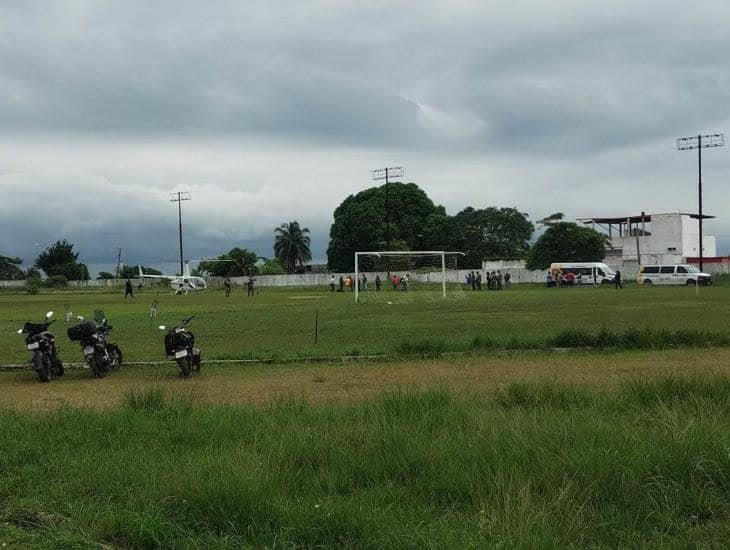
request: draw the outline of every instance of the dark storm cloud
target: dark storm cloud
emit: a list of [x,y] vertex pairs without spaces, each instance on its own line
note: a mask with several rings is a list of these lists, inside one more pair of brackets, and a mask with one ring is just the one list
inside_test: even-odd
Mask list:
[[[558,209],[578,215],[625,213],[639,203],[649,211],[694,209],[692,160],[673,151],[673,138],[689,133],[727,129],[730,82],[730,4],[720,3],[697,7],[681,1],[531,1],[311,2],[237,1],[224,2],[71,0],[63,2],[4,2],[0,7],[0,189],[0,249],[30,255],[29,243],[57,236],[74,236],[91,256],[106,255],[109,247],[133,242],[143,260],[150,256],[168,259],[170,234],[168,192],[183,186],[197,194],[189,225],[191,258],[244,243],[269,254],[272,227],[285,220],[298,219],[315,230],[316,258],[323,256],[332,209],[348,194],[370,184],[367,171],[388,162],[407,164],[410,176],[453,212],[469,204],[514,204],[539,216]],[[724,152],[708,162],[708,182],[721,182],[728,165]],[[722,220],[730,215],[718,198],[710,202]],[[716,232],[730,235],[730,223]]]

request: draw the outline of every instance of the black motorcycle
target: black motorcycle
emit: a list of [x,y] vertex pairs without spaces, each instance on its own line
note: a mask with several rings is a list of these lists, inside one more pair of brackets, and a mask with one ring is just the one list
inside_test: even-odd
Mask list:
[[122,363],[122,353],[117,344],[107,341],[113,327],[109,324],[103,312],[97,310],[93,321],[78,317],[82,322],[68,328],[68,336],[70,340],[79,342],[82,348],[85,360],[95,378],[103,378],[110,372],[118,369]]
[[26,334],[25,344],[28,350],[33,352],[32,365],[37,374],[40,382],[49,382],[53,376],[59,377],[64,374],[64,370],[62,362],[58,355],[54,337],[47,329],[55,321],[51,319],[54,313],[50,311],[46,315],[44,321],[40,323],[26,322],[22,329],[17,330],[18,334]]
[[[168,332],[165,337],[164,343],[166,355],[177,362],[183,376],[188,377],[194,372],[198,373],[201,369],[201,353],[199,349],[194,346],[195,342],[194,334],[185,327],[195,316],[191,316],[181,322],[179,326],[175,327]],[[166,326],[160,325],[159,330],[166,330]]]

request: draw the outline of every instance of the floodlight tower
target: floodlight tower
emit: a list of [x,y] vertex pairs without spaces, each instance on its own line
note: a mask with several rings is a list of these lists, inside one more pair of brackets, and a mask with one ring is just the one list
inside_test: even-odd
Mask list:
[[372,180],[381,180],[385,179],[385,203],[386,225],[386,249],[390,251],[390,242],[391,238],[390,223],[389,200],[389,177],[402,178],[404,175],[404,167],[387,167],[378,169],[372,171]]
[[702,161],[701,152],[703,148],[718,147],[725,145],[725,139],[724,134],[719,133],[677,138],[676,143],[677,150],[686,150],[697,149],[698,153],[698,172],[699,222],[699,263],[700,271],[703,271],[703,244],[703,212],[702,189]]
[[183,201],[191,200],[191,195],[187,192],[180,192],[170,193],[170,202],[178,202],[179,228],[179,241],[180,263],[180,275],[182,276],[184,273],[183,262],[184,264],[183,253],[182,221],[181,214],[181,205]]

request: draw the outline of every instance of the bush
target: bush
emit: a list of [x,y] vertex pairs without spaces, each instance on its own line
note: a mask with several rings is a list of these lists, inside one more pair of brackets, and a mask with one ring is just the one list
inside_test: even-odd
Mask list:
[[28,294],[34,295],[38,294],[41,286],[41,280],[35,277],[31,277],[26,280],[25,285],[25,289]]
[[45,285],[50,288],[64,288],[68,286],[68,280],[66,276],[62,275],[53,275],[55,276],[48,277],[45,282]]

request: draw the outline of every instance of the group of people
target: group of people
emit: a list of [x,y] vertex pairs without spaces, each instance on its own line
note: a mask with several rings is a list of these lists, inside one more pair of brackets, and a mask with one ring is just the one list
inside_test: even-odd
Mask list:
[[[255,280],[254,276],[248,276],[248,279],[246,283],[247,291],[247,295],[250,297],[254,296]],[[223,283],[225,291],[225,297],[228,298],[231,296],[232,286],[231,281],[229,277],[225,277]]]
[[[506,271],[503,275],[499,269],[498,271],[486,272],[486,288],[489,290],[501,290],[511,288],[511,274]],[[483,290],[483,279],[481,271],[477,272],[472,271],[466,275],[466,285],[473,290]]]
[[[333,274],[330,279],[330,292],[336,292],[355,291],[355,279],[352,275],[340,276],[338,281]],[[393,291],[408,291],[410,283],[410,275],[407,273],[401,277],[397,274],[392,274],[390,282],[391,282]],[[369,281],[367,275],[364,273],[360,275],[358,291],[368,291],[368,287]],[[383,282],[379,274],[376,274],[374,282],[376,292],[382,291]]]

